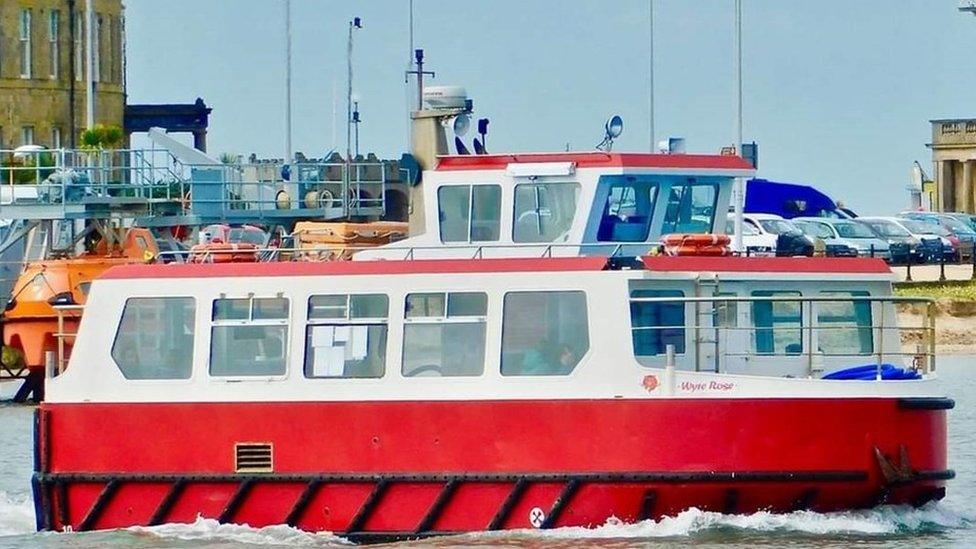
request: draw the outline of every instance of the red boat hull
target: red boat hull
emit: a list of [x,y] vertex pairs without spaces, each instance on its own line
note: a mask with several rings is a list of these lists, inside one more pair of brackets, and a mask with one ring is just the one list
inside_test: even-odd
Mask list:
[[[357,537],[396,536],[491,529],[601,525],[611,516],[628,522],[674,514],[690,507],[726,512],[783,511],[805,508],[823,511],[867,507],[883,502],[918,504],[943,497],[947,478],[945,409],[952,406],[947,399],[864,398],[860,399],[703,399],[366,402],[98,404],[43,404],[38,414],[35,487],[39,528],[87,530],[193,520],[198,516],[257,526],[286,523],[312,531],[327,530]],[[273,473],[243,474],[235,471],[235,444],[243,441],[273,444]]]

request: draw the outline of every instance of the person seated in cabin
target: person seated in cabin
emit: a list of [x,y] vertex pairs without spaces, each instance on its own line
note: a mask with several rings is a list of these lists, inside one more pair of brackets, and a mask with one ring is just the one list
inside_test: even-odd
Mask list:
[[575,353],[569,345],[565,344],[552,345],[548,340],[542,340],[537,346],[527,351],[524,355],[522,361],[521,375],[557,375],[565,373],[571,370],[575,363]]

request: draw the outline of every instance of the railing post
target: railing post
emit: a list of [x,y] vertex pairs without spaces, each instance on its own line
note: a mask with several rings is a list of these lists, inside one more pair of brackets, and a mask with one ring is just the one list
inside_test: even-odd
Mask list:
[[674,344],[666,344],[666,351],[665,374],[665,384],[666,394],[671,395],[674,393],[675,385],[675,359],[676,349]]
[[911,270],[912,264],[913,255],[910,250],[907,257],[906,268],[906,276],[905,281],[909,282],[913,281],[912,280]]
[[927,304],[927,311],[926,318],[927,328],[926,332],[928,348],[928,363],[927,373],[935,372],[936,350],[936,303],[930,300]]
[[875,248],[873,244],[871,244],[870,247],[870,257],[873,258],[875,257]]
[[939,281],[942,282],[946,281],[945,266],[945,257],[944,252],[940,257],[940,272]]
[[972,267],[971,280],[976,280],[976,250],[974,250],[974,253],[971,253],[971,259]]
[[883,300],[880,304],[878,348],[878,356],[876,370],[876,381],[881,381],[882,377],[882,373],[884,345],[884,339],[885,325],[884,321],[885,317],[885,304]]
[[[814,376],[813,351],[814,347],[813,338],[813,302],[808,300],[806,304],[807,314],[807,342],[806,340],[807,353],[808,378],[812,379]],[[801,300],[801,322],[803,317],[803,303]]]
[[46,351],[44,355],[45,363],[45,375],[46,379],[52,379],[55,375],[55,363],[56,365],[55,352],[53,351]]

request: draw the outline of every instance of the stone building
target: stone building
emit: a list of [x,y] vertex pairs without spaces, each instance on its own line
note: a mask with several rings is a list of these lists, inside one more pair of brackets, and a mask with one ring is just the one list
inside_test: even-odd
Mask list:
[[[86,124],[85,58],[86,54],[85,0],[0,0],[0,149],[10,149],[25,144],[37,144],[49,147],[72,147]],[[125,73],[124,50],[125,31],[124,10],[121,0],[93,0],[93,75],[95,94],[95,123],[122,126],[125,103]]]
[[976,213],[976,119],[944,119],[932,121],[932,141],[927,146],[932,149],[934,170],[935,191],[932,205],[935,210],[946,212],[959,212]]

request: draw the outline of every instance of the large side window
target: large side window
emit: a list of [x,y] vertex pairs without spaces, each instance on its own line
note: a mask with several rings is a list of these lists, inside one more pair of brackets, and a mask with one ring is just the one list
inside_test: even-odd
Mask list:
[[247,298],[214,299],[212,311],[210,371],[212,376],[265,376],[284,375],[286,368],[289,301],[281,297],[266,298],[254,297]]
[[669,194],[665,218],[662,229],[663,234],[676,233],[707,233],[712,231],[718,192],[717,186],[713,184],[688,184],[672,186]]
[[603,211],[597,237],[598,241],[629,242],[642,242],[647,239],[658,190],[657,184],[637,181],[636,178],[629,177],[626,182],[611,184]]
[[157,298],[131,298],[126,301],[120,325],[116,334],[111,353],[123,376],[128,379],[188,379],[191,375],[193,354],[195,299],[188,297],[161,297]]
[[415,293],[407,295],[404,316],[402,373],[405,377],[426,376],[436,377],[465,376],[480,376],[484,370],[487,312],[487,294],[479,292],[456,292],[452,293]]
[[442,242],[477,242],[498,241],[500,234],[501,190],[499,185],[463,185],[459,186],[443,186],[438,189],[439,224]]
[[[642,358],[665,354],[667,344],[675,345],[675,353],[686,353],[685,334],[685,304],[680,298],[684,298],[684,292],[677,290],[663,290],[632,288],[631,293],[630,310],[631,316],[632,338],[635,356],[643,363]],[[673,301],[663,299],[675,297]]]
[[865,300],[843,299],[853,296],[868,296],[868,292],[824,292],[820,295],[827,297],[836,297],[838,301],[818,301],[818,349],[827,354],[871,354],[873,350],[872,320],[871,303]]
[[387,337],[388,297],[382,294],[351,295],[336,294],[312,296],[309,300],[305,363],[304,368],[306,377],[376,378],[383,377],[385,370]]
[[[802,319],[802,303],[798,300],[781,300],[755,301],[752,305],[752,315],[754,327],[754,348],[756,353],[763,354],[785,354],[789,355],[800,354],[803,348]],[[751,294],[756,297],[801,297],[800,292],[792,291],[755,291]]]
[[567,375],[573,371],[589,348],[586,295],[580,291],[554,291],[550,292],[511,292],[505,295],[503,324],[501,373],[506,376],[545,375]]
[[581,187],[574,183],[532,183],[516,185],[514,197],[514,211],[513,242],[538,243],[553,242],[565,235],[571,228]]

